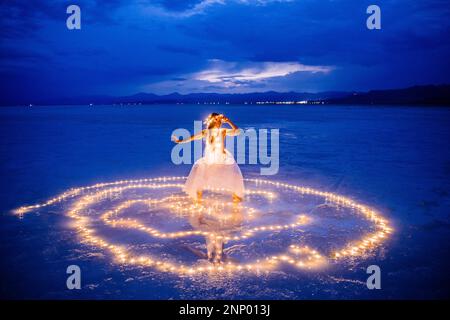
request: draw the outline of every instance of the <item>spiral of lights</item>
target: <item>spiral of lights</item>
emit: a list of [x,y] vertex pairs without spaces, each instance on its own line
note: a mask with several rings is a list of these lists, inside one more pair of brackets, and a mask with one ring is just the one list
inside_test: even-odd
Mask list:
[[[278,182],[258,179],[245,179],[246,182],[252,183],[258,188],[246,191],[246,198],[258,195],[270,200],[276,199],[276,194],[266,190],[266,186],[290,190],[301,195],[310,195],[323,198],[330,203],[350,209],[373,224],[374,230],[334,251],[323,254],[307,246],[292,244],[282,253],[243,263],[227,262],[210,264],[206,266],[197,264],[189,265],[172,261],[155,256],[135,254],[123,245],[115,244],[100,236],[91,222],[92,218],[86,213],[90,207],[112,194],[135,189],[183,189],[185,177],[158,177],[146,179],[124,180],[106,183],[100,183],[89,186],[71,189],[42,203],[18,208],[13,212],[20,217],[29,212],[65,201],[72,200],[70,208],[64,213],[74,221],[74,225],[81,242],[110,252],[115,261],[122,264],[152,267],[158,270],[180,274],[227,273],[248,271],[257,272],[269,272],[284,263],[302,269],[312,269],[322,267],[329,261],[334,261],[348,257],[358,257],[379,246],[393,231],[388,221],[375,210],[344,196],[311,188]],[[289,224],[269,225],[262,225],[241,230],[238,234],[230,234],[214,231],[194,230],[166,232],[147,225],[135,218],[120,218],[121,213],[135,204],[150,206],[165,206],[173,214],[190,216],[208,212],[208,205],[191,201],[187,196],[173,194],[162,198],[129,199],[121,202],[114,207],[100,214],[100,221],[111,227],[137,230],[157,239],[171,239],[201,236],[224,243],[248,239],[259,233],[300,228],[308,223],[311,218],[304,214],[297,216],[297,220]],[[252,215],[256,210],[248,206],[241,204],[247,215]],[[222,207],[236,205],[224,201]],[[216,193],[225,191],[215,189]]]

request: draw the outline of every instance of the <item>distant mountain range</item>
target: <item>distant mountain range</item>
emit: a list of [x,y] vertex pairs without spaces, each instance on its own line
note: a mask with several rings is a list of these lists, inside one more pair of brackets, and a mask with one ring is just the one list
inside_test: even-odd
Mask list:
[[150,104],[214,104],[239,104],[250,103],[255,104],[259,102],[272,103],[283,101],[320,101],[330,99],[334,99],[343,98],[352,94],[348,92],[329,92],[315,93],[283,92],[267,91],[269,92],[242,93],[236,94],[206,93],[195,93],[185,94],[173,93],[165,95],[158,95],[151,93],[140,93],[129,96],[117,97],[95,96],[71,99],[63,99],[68,104]]
[[[102,104],[123,104],[127,105],[142,104],[246,104],[284,104],[288,103],[299,104],[350,104],[354,105],[358,104],[365,105],[369,104],[378,105],[445,105],[450,106],[450,85],[427,85],[425,86],[416,86],[402,89],[382,90],[374,90],[367,92],[324,92],[318,93],[296,92],[277,92],[273,91],[263,92],[231,94],[209,93],[196,93],[184,94],[174,93],[166,95],[158,95],[150,93],[139,93],[134,95],[121,97],[99,96],[82,97],[58,99],[48,99],[34,102],[35,105],[68,105],[91,104],[95,105]],[[8,104],[0,102],[0,104]]]
[[354,93],[347,96],[327,99],[327,103],[332,104],[360,104],[393,105],[445,105],[450,106],[450,85],[429,85],[425,86],[415,86],[403,89],[385,90],[374,90],[364,93]]

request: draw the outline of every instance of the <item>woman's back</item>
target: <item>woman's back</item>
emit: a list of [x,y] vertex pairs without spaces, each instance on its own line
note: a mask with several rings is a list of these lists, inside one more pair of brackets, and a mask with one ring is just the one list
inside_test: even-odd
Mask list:
[[222,164],[226,162],[227,157],[227,153],[225,149],[225,129],[218,129],[207,129],[205,139],[205,149],[204,156],[207,163],[212,164]]

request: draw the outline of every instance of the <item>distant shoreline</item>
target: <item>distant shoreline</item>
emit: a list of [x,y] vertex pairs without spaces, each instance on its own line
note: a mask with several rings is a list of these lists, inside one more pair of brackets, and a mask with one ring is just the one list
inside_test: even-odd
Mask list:
[[314,108],[327,107],[385,107],[394,108],[398,107],[425,108],[450,108],[450,103],[446,104],[346,104],[342,103],[338,104],[331,103],[317,104],[266,104],[262,105],[252,104],[242,104],[238,103],[228,104],[203,104],[185,103],[181,104],[167,103],[147,103],[143,104],[96,104],[92,105],[84,104],[52,104],[24,105],[0,105],[0,108],[6,108],[10,107],[19,108],[30,108],[57,107],[84,107],[91,108],[106,107],[129,108],[136,108],[160,106],[168,106],[187,107],[218,106],[225,107],[227,106],[232,107],[245,106],[258,108],[263,106],[276,108],[281,107]]
[[164,104],[177,105],[253,105],[257,106],[264,105],[372,105],[413,106],[450,106],[450,84],[438,85],[415,86],[401,89],[381,90],[374,90],[366,92],[324,92],[318,93],[296,92],[277,92],[273,91],[265,92],[227,94],[211,93],[196,93],[184,94],[174,93],[166,95],[158,95],[150,93],[139,93],[134,95],[121,97],[98,96],[45,99],[27,102],[23,101],[19,102],[7,101],[0,102],[0,106],[38,106],[65,105],[69,106],[80,105],[106,105],[131,106]]

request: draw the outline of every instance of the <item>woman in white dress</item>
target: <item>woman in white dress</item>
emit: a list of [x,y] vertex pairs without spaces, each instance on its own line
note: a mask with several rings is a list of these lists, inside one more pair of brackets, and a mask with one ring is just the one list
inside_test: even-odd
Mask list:
[[[213,113],[208,116],[206,122],[206,128],[200,133],[184,140],[180,140],[174,137],[174,142],[179,143],[184,143],[199,139],[206,139],[204,156],[195,163],[190,173],[185,185],[185,192],[197,201],[201,201],[202,197],[202,193],[204,189],[213,189],[232,193],[233,201],[238,202],[242,201],[245,192],[242,174],[238,166],[230,152],[225,147],[225,140],[226,136],[234,136],[239,134],[239,129],[233,122],[222,114]],[[226,123],[232,128],[229,129],[221,127]]]

